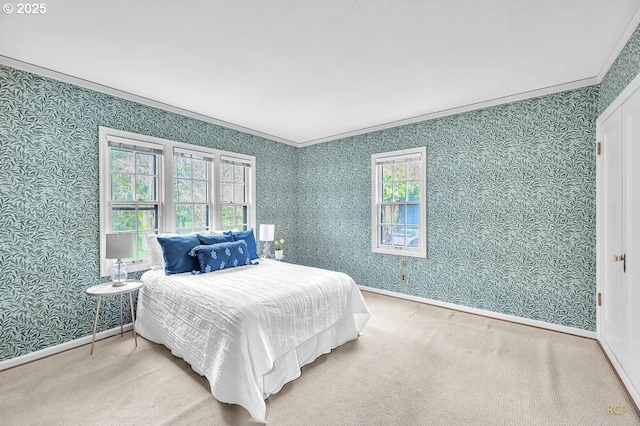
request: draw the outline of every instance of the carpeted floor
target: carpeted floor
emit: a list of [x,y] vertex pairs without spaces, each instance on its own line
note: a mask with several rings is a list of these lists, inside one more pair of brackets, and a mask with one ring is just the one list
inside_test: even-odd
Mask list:
[[[559,425],[640,425],[640,419],[609,364],[594,340],[522,326],[375,294],[363,292],[372,316],[359,340],[348,343],[304,368],[301,377],[267,400],[267,421],[269,425],[530,425],[538,424]],[[162,346],[140,339],[138,348],[134,349],[132,333],[127,333],[124,338],[114,337],[98,342],[92,357],[88,345],[0,373],[0,424],[152,424],[237,425],[252,424],[249,414],[241,407],[219,403],[210,395],[208,382]],[[629,410],[619,415],[607,413],[607,405],[625,405]]]

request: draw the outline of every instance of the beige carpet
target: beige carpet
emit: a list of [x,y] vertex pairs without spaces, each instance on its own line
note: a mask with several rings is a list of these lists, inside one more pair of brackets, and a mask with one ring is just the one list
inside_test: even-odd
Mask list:
[[[303,369],[303,375],[267,400],[267,421],[269,425],[434,425],[631,424],[640,425],[640,420],[616,376],[595,341],[489,319],[365,292],[372,317],[360,338],[337,349]],[[89,347],[85,346],[0,373],[0,424],[156,424],[231,425],[252,424],[249,415],[240,407],[216,402],[209,392],[208,382],[162,346],[140,339],[138,348],[134,349],[132,333],[127,333],[124,338],[114,337],[98,342],[93,356],[89,356]],[[607,414],[607,405],[624,404],[630,409],[622,415]]]

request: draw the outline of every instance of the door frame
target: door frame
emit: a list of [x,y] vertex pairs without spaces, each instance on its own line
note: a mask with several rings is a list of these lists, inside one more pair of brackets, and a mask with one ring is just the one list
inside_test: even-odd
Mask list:
[[[602,167],[602,157],[597,154],[597,144],[602,141],[602,123],[608,119],[616,110],[640,88],[640,73],[629,84],[615,99],[596,120],[596,239],[596,289],[595,300],[597,305],[597,300],[598,294],[602,291],[604,280],[604,270],[603,266],[604,258],[604,227],[602,217],[602,213],[604,210],[604,198],[603,193],[604,179]],[[597,340],[607,357],[619,376],[637,407],[640,407],[640,392],[638,392],[625,371],[622,365],[607,344],[602,338],[601,333],[601,321],[600,308],[596,305],[596,328]],[[603,150],[607,149],[606,146],[601,146]]]

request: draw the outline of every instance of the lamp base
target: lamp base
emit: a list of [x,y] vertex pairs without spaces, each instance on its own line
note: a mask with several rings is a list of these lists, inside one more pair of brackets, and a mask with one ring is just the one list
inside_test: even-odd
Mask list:
[[265,259],[271,258],[270,249],[270,243],[269,241],[265,241],[263,247],[263,253],[262,258]]
[[118,287],[125,286],[128,274],[125,269],[125,264],[120,258],[115,262],[111,277],[113,287]]

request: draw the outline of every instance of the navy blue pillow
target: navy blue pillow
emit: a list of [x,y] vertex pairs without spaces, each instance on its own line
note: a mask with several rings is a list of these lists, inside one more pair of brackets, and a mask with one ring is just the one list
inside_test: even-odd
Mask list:
[[249,253],[246,242],[243,240],[238,241],[221,243],[208,245],[197,245],[188,254],[199,261],[200,272],[205,273],[251,264]]
[[253,229],[249,229],[244,231],[226,231],[225,234],[228,235],[232,235],[234,241],[244,240],[246,242],[250,257],[251,260],[257,259],[259,258],[255,239]]
[[165,237],[157,237],[158,242],[162,248],[165,265],[165,274],[170,275],[185,272],[190,272],[194,270],[199,270],[199,264],[197,259],[189,256],[189,252],[195,247],[201,244],[197,235],[193,235],[185,235]]
[[234,242],[232,235],[228,234],[220,235],[204,235],[198,234],[198,238],[201,245],[208,245],[221,243],[226,242]]

